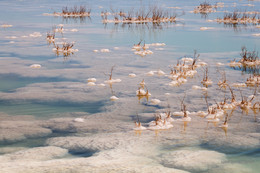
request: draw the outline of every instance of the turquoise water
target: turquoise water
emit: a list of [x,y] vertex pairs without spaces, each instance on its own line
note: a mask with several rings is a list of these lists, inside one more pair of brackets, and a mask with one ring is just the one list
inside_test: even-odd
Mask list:
[[[209,64],[209,75],[215,84],[208,91],[210,105],[214,104],[214,100],[222,101],[225,96],[230,98],[230,91],[222,91],[218,89],[217,83],[221,76],[218,71],[225,70],[227,79],[230,83],[245,82],[249,74],[230,68],[227,64],[235,58],[239,60],[242,46],[246,46],[249,51],[259,51],[260,42],[259,37],[252,34],[260,34],[259,24],[235,27],[228,27],[215,21],[211,22],[206,20],[213,20],[224,15],[224,11],[232,12],[237,9],[244,11],[260,11],[260,1],[240,1],[230,0],[224,1],[224,8],[218,8],[216,13],[211,13],[205,18],[199,14],[190,13],[201,1],[188,0],[184,1],[167,0],[147,1],[138,0],[130,1],[110,0],[88,1],[74,0],[70,1],[54,0],[39,1],[27,0],[2,0],[0,4],[0,25],[7,24],[14,26],[0,29],[0,109],[0,128],[6,131],[5,121],[16,123],[33,122],[42,128],[46,128],[50,130],[46,135],[28,135],[26,130],[21,130],[24,138],[16,137],[17,130],[11,130],[9,144],[13,147],[23,147],[32,148],[51,145],[47,140],[57,137],[67,137],[74,136],[86,138],[90,135],[98,134],[107,143],[111,142],[106,137],[107,133],[120,133],[119,139],[125,140],[131,132],[134,141],[136,136],[132,133],[133,121],[136,121],[136,113],[140,114],[140,118],[143,123],[147,123],[153,119],[155,112],[162,112],[169,104],[173,112],[180,110],[180,100],[186,92],[186,99],[187,107],[193,111],[206,110],[206,106],[202,92],[192,90],[192,85],[199,85],[203,75],[203,69],[198,70],[198,74],[187,83],[179,87],[170,87],[165,84],[170,82],[168,78],[163,76],[148,77],[144,73],[160,69],[169,75],[170,67],[183,57],[192,57],[195,49],[200,55],[200,59]],[[228,166],[233,164],[238,168],[242,167],[249,172],[258,172],[260,159],[259,154],[259,113],[254,115],[251,110],[247,115],[237,108],[231,118],[230,125],[226,134],[217,125],[207,124],[203,118],[194,117],[194,123],[188,123],[187,128],[180,123],[174,124],[174,128],[166,132],[161,131],[157,134],[150,132],[143,132],[143,137],[153,141],[143,141],[149,147],[156,146],[160,149],[152,156],[147,153],[147,158],[152,159],[168,168],[176,168],[192,172],[208,172],[237,171]],[[176,23],[162,24],[156,27],[151,24],[103,24],[100,15],[100,11],[109,9],[129,11],[143,6],[148,7],[154,5],[178,14]],[[161,155],[173,151],[182,150],[184,147],[193,150],[207,150],[225,153],[226,161],[220,164],[223,169],[211,167],[205,170],[200,171],[196,169],[168,166],[160,161]],[[46,33],[51,31],[53,27],[61,24],[65,28],[64,34],[56,33],[57,42],[61,42],[64,38],[69,42],[75,42],[74,48],[79,50],[70,56],[66,57],[56,55],[52,50],[53,46],[46,41]],[[43,13],[60,12],[63,6],[71,7],[75,5],[85,5],[91,7],[91,17],[83,20],[49,16]],[[157,43],[166,43],[163,47],[150,47],[154,54],[143,57],[135,55],[131,48],[136,43],[144,39],[146,44]],[[100,86],[87,86],[88,78],[97,78],[97,85],[105,82],[114,64],[113,79],[119,78],[123,81],[112,85]],[[143,78],[152,95],[149,100],[144,99],[138,100],[135,92]],[[241,89],[244,95],[248,96],[254,93],[254,88],[246,87]],[[158,106],[153,106],[149,101],[154,98],[160,99],[163,103]],[[78,117],[85,118],[85,125],[79,125],[73,120]],[[90,158],[98,155],[86,154],[72,150],[68,153],[79,153]],[[239,89],[233,88],[237,99],[241,98]],[[29,68],[33,64],[41,64],[41,68],[37,69]],[[137,78],[128,78],[129,73],[137,73]],[[42,35],[38,37],[29,37],[36,31]],[[115,101],[110,100],[112,94],[120,98]],[[110,53],[101,53],[100,49],[109,49]],[[56,127],[51,123],[57,120],[61,123]],[[225,66],[217,67],[216,62],[222,62]],[[208,27],[212,29],[201,31],[200,27]],[[58,128],[61,132],[57,134],[48,134],[54,132]],[[209,0],[208,3],[214,4],[217,2]],[[99,152],[108,152],[105,148]],[[9,147],[2,144],[0,148]],[[88,147],[85,151],[93,151]],[[141,151],[133,149],[133,153]],[[77,28],[77,33],[71,30]],[[29,115],[29,120],[23,117]],[[72,127],[73,133],[68,133]],[[26,124],[24,129],[31,126]],[[168,98],[165,93],[171,94]],[[255,99],[259,101],[258,94]],[[92,52],[99,49],[98,53]]]

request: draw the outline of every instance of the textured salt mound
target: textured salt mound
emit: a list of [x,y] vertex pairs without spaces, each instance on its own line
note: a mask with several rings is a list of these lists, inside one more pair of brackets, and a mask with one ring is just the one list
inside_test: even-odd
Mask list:
[[161,163],[165,166],[169,167],[182,169],[187,170],[193,172],[197,172],[206,171],[221,164],[222,162],[226,160],[225,155],[226,154],[219,153],[214,151],[202,150],[192,151],[194,150],[177,150],[179,151],[174,151],[163,155],[161,159]]
[[14,142],[26,139],[27,138],[34,138],[46,136],[52,133],[53,132],[49,129],[45,128],[39,126],[38,123],[31,121],[30,122],[26,121],[1,121],[0,128],[0,143],[3,142],[9,143],[10,142]]
[[145,164],[146,162],[140,160],[133,165],[128,163],[121,160],[116,163],[110,164],[110,159],[106,160],[108,164],[104,165],[98,165],[100,166],[93,165],[93,161],[97,163],[100,161],[88,159],[90,158],[85,159],[79,158],[81,159],[61,159],[48,161],[34,162],[33,161],[29,162],[16,162],[0,163],[1,173],[36,173],[34,172],[41,173],[46,172],[61,173],[59,172],[66,173],[84,173],[88,172],[103,173],[115,173],[119,172],[130,173],[135,173],[139,172],[146,173],[156,173],[160,172],[169,173],[188,173],[188,172],[176,169],[168,168],[157,164],[153,165]]
[[20,147],[0,147],[0,154],[4,154],[16,152],[18,151],[27,149],[28,148]]
[[230,172],[239,173],[252,173],[253,171],[249,168],[239,164],[232,164],[228,163],[230,164],[221,165],[221,167],[218,167],[213,169],[208,172],[211,173],[232,173]]
[[25,160],[38,160],[40,161],[54,159],[65,155],[69,152],[65,149],[53,146],[50,146],[46,147],[35,147],[37,148],[28,149],[16,152],[11,154],[7,154],[2,156],[0,156],[0,161],[2,162],[6,162],[20,160],[24,161]]
[[234,135],[228,134],[228,136],[226,137],[220,137],[216,134],[204,141],[203,145],[209,148],[220,151],[226,153],[235,153],[243,151],[250,150],[254,149],[259,148],[260,144],[260,140],[259,136],[254,137],[249,135]]
[[[74,118],[54,118],[42,123],[43,127],[51,129],[53,132],[66,133],[85,132],[91,133],[92,132],[114,132],[119,130],[120,129],[130,129],[131,125],[128,123],[116,122],[112,119],[107,117],[102,117],[101,113],[96,115],[100,115],[99,117],[99,121],[97,121],[96,117],[97,116],[93,115],[91,117],[85,118],[84,122],[79,123],[74,121]],[[130,126],[129,127],[129,128],[126,127]]]
[[117,138],[113,135],[115,134],[107,134],[103,135],[96,135],[84,137],[60,137],[48,139],[46,143],[49,145],[56,146],[68,149],[71,152],[82,153],[92,151],[98,151],[103,150],[112,149],[116,147],[122,143],[126,142],[126,140],[120,140],[120,138]]

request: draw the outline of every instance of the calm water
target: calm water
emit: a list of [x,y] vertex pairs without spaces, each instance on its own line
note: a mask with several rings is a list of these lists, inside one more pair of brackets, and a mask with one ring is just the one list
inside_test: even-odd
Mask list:
[[[245,82],[249,74],[238,69],[234,70],[227,65],[231,60],[240,58],[241,47],[246,46],[249,51],[259,51],[260,42],[259,37],[252,35],[260,33],[259,25],[240,25],[236,27],[232,27],[209,21],[223,16],[225,11],[233,12],[234,10],[249,11],[260,11],[260,1],[246,1],[226,0],[223,7],[205,17],[191,12],[201,1],[188,0],[184,1],[169,0],[147,1],[138,0],[128,1],[113,0],[81,1],[48,0],[44,1],[32,0],[1,0],[0,5],[0,25],[7,24],[14,26],[0,29],[0,131],[0,152],[2,157],[25,149],[43,146],[56,146],[68,149],[68,154],[58,159],[71,159],[78,171],[77,158],[91,159],[89,171],[95,165],[98,171],[106,170],[94,164],[95,158],[99,158],[109,166],[114,166],[126,171],[135,165],[134,157],[138,157],[136,162],[158,169],[178,169],[193,172],[254,172],[260,171],[259,142],[260,138],[259,115],[249,111],[247,115],[238,108],[232,114],[227,132],[223,131],[217,124],[207,123],[203,117],[192,117],[192,121],[186,125],[177,121],[172,129],[158,132],[148,131],[137,134],[132,130],[137,113],[144,124],[150,122],[156,112],[162,112],[170,106],[172,112],[180,111],[180,101],[186,92],[185,102],[189,111],[206,111],[206,104],[204,100],[203,92],[191,89],[193,85],[199,85],[203,77],[203,69],[198,70],[197,74],[185,84],[178,87],[171,87],[167,85],[170,81],[167,77],[154,75],[150,76],[145,75],[148,71],[162,69],[165,73],[170,74],[170,65],[174,65],[183,57],[192,57],[195,49],[200,55],[200,59],[209,65],[209,76],[214,82],[208,90],[209,103],[214,105],[214,100],[222,101],[224,97],[231,98],[229,91],[219,90],[217,83],[221,78],[219,71],[225,70],[228,83]],[[104,25],[100,16],[101,11],[122,10],[126,12],[148,6],[156,5],[178,15],[176,23],[161,24],[157,26],[150,24],[117,24],[109,23]],[[193,151],[215,151],[224,155],[225,159],[216,161],[215,166],[206,163],[200,168],[193,166],[181,166],[164,159],[168,153],[185,150]],[[57,42],[75,42],[74,48],[80,50],[67,57],[55,55],[52,44],[48,44],[46,40],[46,33],[51,31],[54,26],[58,27],[61,23],[65,30],[62,34],[56,33]],[[60,12],[63,6],[73,7],[75,5],[84,5],[92,9],[90,18],[77,19],[66,19],[43,14],[47,13]],[[154,54],[143,57],[135,55],[131,48],[136,44],[143,39],[147,44],[164,42],[166,46],[150,47]],[[162,100],[161,104],[155,106],[145,99],[138,100],[135,92],[143,78],[152,95],[150,99],[156,98]],[[112,85],[100,86],[87,86],[87,79],[93,77],[97,79],[97,84],[104,83],[114,64],[113,78],[118,78],[123,81]],[[73,137],[76,136],[82,148],[78,150],[67,144],[48,142],[59,137]],[[17,165],[11,168],[3,167],[5,172],[29,171],[20,164],[23,160],[16,159]],[[31,163],[33,168],[40,166],[52,168],[46,160],[40,160],[37,164]],[[254,94],[254,88],[246,87],[241,89],[245,97]],[[93,139],[93,146],[84,145],[84,140]],[[241,99],[239,88],[234,90],[237,100]],[[109,53],[93,52],[100,49],[110,49]],[[74,118],[85,118],[84,123],[74,122]],[[33,64],[40,64],[42,68],[34,69],[29,67]],[[151,149],[151,153],[141,151],[140,146]],[[129,140],[131,144],[120,142],[116,146],[114,140],[125,141]],[[110,100],[111,95],[116,95],[119,99],[115,101]],[[151,172],[142,170],[137,165],[135,172]],[[134,78],[128,77],[128,73],[134,73],[138,76]],[[206,154],[202,159],[217,157]],[[202,31],[199,27],[209,27],[209,30]],[[222,62],[225,66],[216,66],[218,62]],[[122,162],[115,162],[116,158],[122,158]],[[211,4],[222,1],[207,1]],[[11,163],[3,161],[3,166]],[[47,159],[56,161],[56,157]],[[59,172],[54,166],[53,171]],[[111,133],[116,135],[110,138]],[[107,159],[106,154],[112,159]],[[40,172],[45,170],[35,169]],[[258,95],[255,101],[259,101]],[[164,95],[170,93],[169,97]]]

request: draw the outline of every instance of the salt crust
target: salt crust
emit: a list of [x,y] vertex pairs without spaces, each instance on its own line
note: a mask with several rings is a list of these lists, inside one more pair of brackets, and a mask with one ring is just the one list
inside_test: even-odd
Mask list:
[[193,172],[197,171],[199,172],[208,170],[219,165],[226,160],[225,155],[226,154],[219,153],[215,151],[203,150],[196,150],[198,151],[190,150],[178,150],[176,151],[170,152],[162,156],[161,160],[162,164],[169,167],[182,169],[187,170]]

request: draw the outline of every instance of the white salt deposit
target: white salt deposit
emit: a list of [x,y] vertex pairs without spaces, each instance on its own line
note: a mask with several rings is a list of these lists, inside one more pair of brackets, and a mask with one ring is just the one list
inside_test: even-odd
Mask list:
[[39,64],[34,64],[30,65],[30,68],[41,68],[41,65]]
[[88,82],[96,82],[97,81],[96,78],[88,78]]
[[169,167],[177,168],[182,169],[193,172],[198,172],[207,171],[221,164],[226,161],[226,159],[225,154],[219,153],[215,151],[203,150],[178,150],[176,151],[168,152],[161,157],[161,163],[166,166]]
[[87,86],[94,86],[97,85],[93,82],[89,82],[88,81]]
[[100,52],[105,53],[107,53],[111,51],[108,49],[101,49]]
[[128,76],[132,78],[136,77],[136,74],[132,73],[131,72]]
[[29,36],[34,38],[41,37],[43,35],[39,32],[35,32],[29,35]]
[[119,99],[119,98],[115,96],[111,96],[110,99],[110,100],[114,101]]
[[151,102],[153,105],[157,105],[162,102],[158,99],[151,99]]

